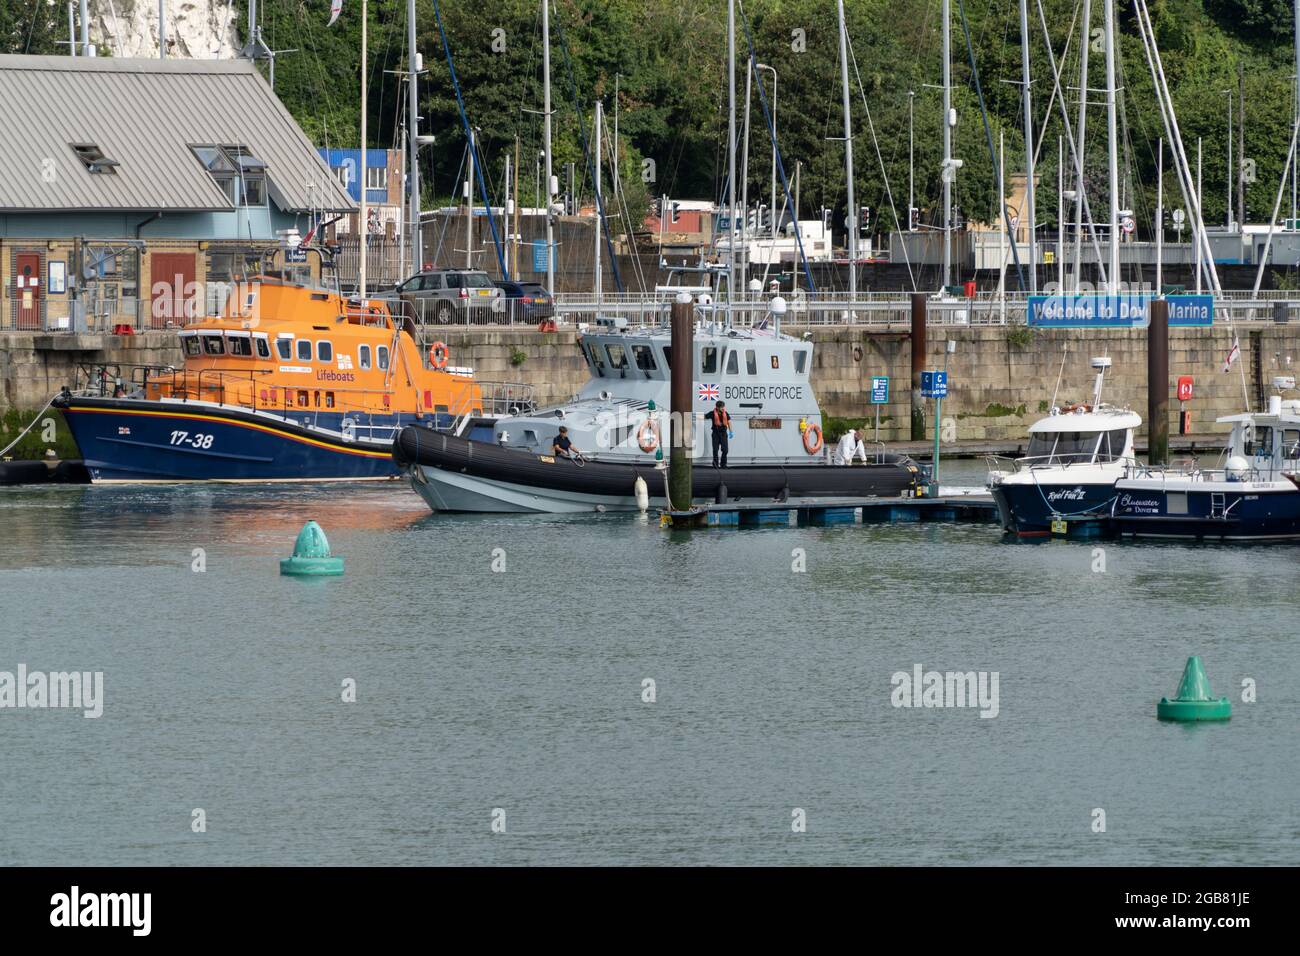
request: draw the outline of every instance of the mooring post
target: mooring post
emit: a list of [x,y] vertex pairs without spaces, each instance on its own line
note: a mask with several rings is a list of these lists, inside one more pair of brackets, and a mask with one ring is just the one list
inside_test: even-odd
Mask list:
[[1149,302],[1148,355],[1148,459],[1151,464],[1167,464],[1169,441],[1169,391],[1168,302],[1163,298],[1154,298]]
[[926,437],[924,403],[921,387],[921,376],[925,366],[927,342],[926,335],[926,293],[912,293],[911,298],[911,439],[923,441]]
[[692,456],[694,447],[693,432],[693,394],[694,390],[693,369],[693,337],[694,309],[690,293],[680,292],[671,308],[671,335],[670,446],[669,477],[670,510],[685,511],[690,509],[693,501]]

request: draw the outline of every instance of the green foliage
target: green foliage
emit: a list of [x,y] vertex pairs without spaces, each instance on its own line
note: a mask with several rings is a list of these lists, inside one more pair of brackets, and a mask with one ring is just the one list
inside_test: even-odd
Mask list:
[[[59,459],[80,458],[80,453],[61,413],[53,409],[49,409],[41,415],[41,419],[16,446],[8,451],[5,457],[17,460],[44,459],[46,450],[52,448]],[[29,425],[38,412],[34,409],[21,410],[9,407],[0,417],[0,448],[7,447],[21,431]],[[55,441],[51,443],[42,440],[43,429],[42,422],[47,418],[55,421]]]
[[527,353],[516,347],[512,351],[510,357],[510,364],[516,367],[521,366],[527,359]]
[[[581,130],[590,138],[593,101],[602,97],[612,125],[617,82],[620,142],[619,171],[635,217],[654,195],[718,199],[726,186],[725,6],[715,0],[553,0],[552,44],[555,174],[572,161],[589,196]],[[1247,187],[1247,208],[1253,221],[1267,218],[1288,147],[1293,64],[1291,6],[1283,0],[1151,0],[1152,16],[1188,155],[1194,165],[1196,141],[1203,141],[1205,216],[1211,224],[1226,218],[1226,93],[1243,77],[1246,98],[1245,155],[1256,162],[1256,181]],[[850,68],[857,201],[873,208],[878,232],[893,226],[877,145],[900,217],[907,216],[909,91],[914,91],[915,198],[925,224],[939,222],[941,117],[938,5],[931,0],[854,0],[845,8],[857,69]],[[800,161],[801,210],[807,219],[824,205],[843,217],[845,198],[836,5],[825,0],[750,0],[745,6],[758,60],[777,70],[776,123],[787,177]],[[439,7],[471,124],[481,128],[479,139],[490,189],[499,198],[504,158],[521,141],[521,199],[531,205],[542,124],[540,5],[538,0],[498,0],[490,5],[447,2]],[[958,114],[953,153],[965,162],[953,189],[962,217],[988,222],[998,208],[990,144],[1005,136],[1007,174],[1024,168],[1020,87],[1020,39],[1015,4],[963,0],[990,127],[985,134],[958,3],[953,5],[953,104]],[[277,91],[317,144],[358,145],[359,4],[349,1],[338,23],[326,29],[327,3],[283,0],[267,5],[264,32],[272,48],[297,50],[277,59]],[[1121,160],[1141,238],[1148,238],[1154,216],[1157,140],[1165,135],[1131,6],[1119,4],[1119,76],[1127,137]],[[421,80],[421,132],[438,136],[425,173],[426,198],[455,196],[466,141],[432,0],[417,0],[418,42],[427,69]],[[405,68],[405,0],[369,0],[369,145],[391,146],[405,103],[399,71]],[[1056,225],[1057,139],[1065,132],[1059,107],[1043,122],[1054,83],[1035,8],[1031,7],[1035,134],[1042,136],[1038,222],[1048,229]],[[1044,10],[1074,125],[1078,92],[1078,8],[1073,0],[1044,0]],[[1091,107],[1084,174],[1095,216],[1104,209],[1107,174],[1104,109]],[[768,129],[755,91],[748,186],[751,202],[769,195],[771,171]],[[14,49],[27,0],[14,0],[0,11],[0,36]],[[1171,162],[1166,161],[1165,209],[1184,205]],[[1090,54],[1090,87],[1103,85],[1100,50]],[[739,17],[738,58],[743,65],[749,52],[744,20]],[[757,74],[772,109],[770,71]],[[654,163],[654,181],[642,180],[643,158]],[[737,76],[737,94],[744,101],[744,66]],[[1101,26],[1100,5],[1093,3],[1092,28]]]
[[1031,343],[1033,336],[1033,330],[1027,326],[1022,326],[1015,325],[1007,327],[1006,338],[1009,345],[1019,348],[1025,348]]
[[67,53],[67,38],[66,8],[62,3],[54,4],[46,0],[4,0],[0,5],[0,54],[42,54]]

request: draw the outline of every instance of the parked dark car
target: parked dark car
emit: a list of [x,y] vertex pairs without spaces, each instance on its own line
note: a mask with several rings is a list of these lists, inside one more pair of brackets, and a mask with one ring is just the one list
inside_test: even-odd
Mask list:
[[515,321],[530,322],[538,322],[556,316],[554,299],[541,284],[533,282],[506,280],[496,280],[497,287],[501,289],[505,304],[505,314]]
[[394,291],[380,297],[398,304],[396,309],[404,312],[420,324],[440,324],[473,322],[480,323],[504,321],[503,293],[484,271],[448,269],[444,270],[426,270],[399,284]]

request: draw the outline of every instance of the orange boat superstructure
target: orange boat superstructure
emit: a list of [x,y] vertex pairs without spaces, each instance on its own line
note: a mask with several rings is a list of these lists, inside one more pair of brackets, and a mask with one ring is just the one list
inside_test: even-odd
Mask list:
[[221,315],[199,319],[178,331],[185,359],[183,368],[138,367],[127,380],[100,369],[88,388],[66,393],[55,403],[64,410],[94,480],[277,480],[388,477],[397,475],[390,455],[392,438],[407,424],[437,429],[460,428],[502,406],[527,404],[526,388],[494,385],[490,398],[469,369],[450,366],[447,348],[436,342],[425,354],[410,320],[392,315],[383,300],[350,301],[336,293],[265,277],[236,285]]

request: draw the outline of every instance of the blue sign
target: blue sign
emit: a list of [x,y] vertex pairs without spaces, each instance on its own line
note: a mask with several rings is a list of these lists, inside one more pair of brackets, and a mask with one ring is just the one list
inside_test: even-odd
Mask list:
[[1170,326],[1209,326],[1213,325],[1214,305],[1213,295],[1174,295],[1166,297],[1168,305],[1168,320]]
[[1065,328],[1096,328],[1131,327],[1145,323],[1147,305],[1151,297],[1145,294],[1126,294],[1100,295],[1083,294],[1077,295],[1030,296],[1028,300],[1028,325],[1034,327]]
[[947,371],[922,371],[922,397],[929,398],[942,398],[947,396],[948,392]]
[[871,398],[870,400],[872,404],[887,404],[889,400],[889,376],[877,376],[871,378]]
[[548,252],[547,245],[545,240],[534,240],[532,244],[533,262],[533,272],[543,272],[547,271],[548,265]]
[[307,262],[308,254],[307,246],[301,245],[285,249],[284,259],[286,263],[303,263]]

